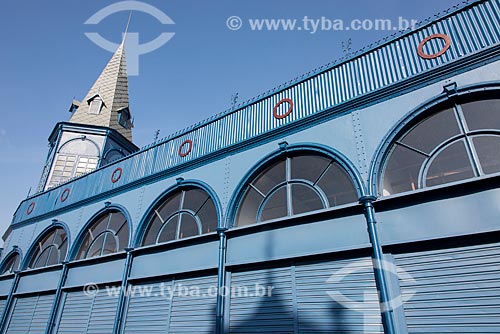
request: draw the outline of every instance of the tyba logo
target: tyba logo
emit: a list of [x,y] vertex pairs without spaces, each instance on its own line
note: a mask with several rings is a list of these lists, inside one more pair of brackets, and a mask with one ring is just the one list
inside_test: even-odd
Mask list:
[[[139,75],[139,59],[140,55],[149,53],[158,49],[168,42],[175,34],[171,32],[162,32],[159,36],[152,40],[143,44],[139,44],[139,33],[135,32],[127,32],[126,47],[128,63],[127,65],[128,71],[128,75],[133,76]],[[96,25],[109,16],[122,11],[137,11],[145,13],[155,18],[163,25],[172,25],[176,23],[166,14],[154,6],[138,1],[122,1],[103,8],[90,17],[85,23],[88,25]],[[119,44],[109,41],[96,32],[86,32],[85,35],[94,43],[100,47],[108,51],[113,52],[119,47]]]

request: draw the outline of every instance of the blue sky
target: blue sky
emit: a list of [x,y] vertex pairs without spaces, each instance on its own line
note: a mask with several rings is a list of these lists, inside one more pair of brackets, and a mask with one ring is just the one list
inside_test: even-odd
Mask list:
[[[153,141],[155,131],[160,130],[160,138],[223,111],[231,106],[231,96],[237,92],[242,102],[313,69],[343,56],[342,42],[352,39],[352,51],[357,50],[393,33],[385,30],[336,30],[312,32],[311,27],[298,30],[256,31],[251,29],[249,19],[295,19],[300,26],[305,18],[316,20],[343,20],[346,27],[355,19],[390,19],[396,24],[400,18],[422,20],[460,3],[459,0],[423,1],[391,0],[370,1],[354,0],[263,0],[243,1],[164,0],[160,1],[144,1],[168,15],[176,24],[163,25],[153,17],[141,12],[133,12],[129,31],[139,33],[140,43],[151,41],[163,32],[174,32],[174,37],[160,48],[139,58],[139,75],[128,78],[131,110],[135,119],[134,142],[141,147]],[[97,32],[110,41],[119,42],[128,18],[128,12],[119,12],[106,18],[98,25],[84,24],[95,12],[118,1],[87,0],[83,1],[65,0],[37,1],[4,1],[0,15],[0,96],[2,103],[0,129],[0,233],[5,231],[19,202],[26,197],[30,188],[36,189],[47,153],[47,138],[56,123],[69,120],[68,109],[73,98],[82,99],[111,56],[110,52],[102,49],[87,38],[84,32]],[[230,16],[239,16],[243,25],[239,30],[232,30],[225,24]]]

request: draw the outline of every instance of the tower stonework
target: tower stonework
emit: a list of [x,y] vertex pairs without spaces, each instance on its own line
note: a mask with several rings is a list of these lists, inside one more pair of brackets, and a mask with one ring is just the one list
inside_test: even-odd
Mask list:
[[61,122],[57,124],[49,137],[49,152],[39,185],[38,191],[44,191],[77,176],[87,173],[138,150],[137,146],[132,143],[132,133],[133,123],[129,107],[128,86],[124,41],[123,41],[85,97],[81,102],[74,100],[70,109],[71,117],[69,122]]

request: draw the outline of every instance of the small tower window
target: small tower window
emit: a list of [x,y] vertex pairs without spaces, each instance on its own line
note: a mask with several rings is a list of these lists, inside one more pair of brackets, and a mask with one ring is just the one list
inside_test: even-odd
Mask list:
[[90,102],[89,110],[89,114],[96,114],[96,115],[100,113],[102,106],[102,100],[99,96],[95,96]]
[[129,109],[127,108],[126,108],[119,111],[118,119],[118,123],[123,127],[128,129],[128,128],[132,127],[130,125],[131,122]]
[[69,112],[72,113],[76,112],[76,111],[79,107],[79,105],[74,101],[71,105],[69,109]]

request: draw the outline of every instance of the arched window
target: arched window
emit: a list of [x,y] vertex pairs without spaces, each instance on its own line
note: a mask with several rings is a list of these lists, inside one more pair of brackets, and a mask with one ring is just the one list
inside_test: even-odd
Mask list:
[[70,140],[63,144],[56,155],[53,169],[50,178],[48,188],[51,188],[70,179],[92,171],[96,169],[98,165],[100,152],[96,143],[84,136]]
[[155,207],[149,216],[147,228],[142,242],[142,246],[161,243],[203,234],[215,231],[218,225],[216,208],[212,199],[206,191],[198,188],[187,188],[179,190],[174,193],[170,194]]
[[241,226],[322,209],[353,202],[357,202],[358,196],[354,185],[348,173],[338,164],[330,158],[322,155],[305,154],[285,157],[273,163],[261,172],[248,183],[238,211],[236,225]]
[[68,240],[66,232],[62,227],[57,227],[52,229],[42,238],[37,243],[29,265],[31,269],[44,267],[61,263],[66,257],[68,246]]
[[19,270],[20,260],[21,259],[19,253],[15,252],[13,252],[4,262],[3,266],[2,266],[0,271],[0,275],[4,275],[13,273],[18,270]]
[[462,100],[455,104],[445,106],[416,124],[408,131],[395,140],[384,166],[382,181],[382,195],[389,195],[481,176],[494,173],[500,172],[500,99],[485,99],[476,101]]
[[127,247],[129,240],[129,229],[127,220],[123,214],[117,210],[110,210],[97,217],[87,230],[76,259],[80,259],[91,258],[110,254],[122,251]]

